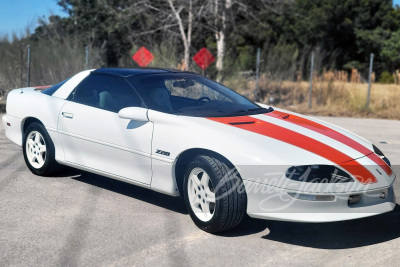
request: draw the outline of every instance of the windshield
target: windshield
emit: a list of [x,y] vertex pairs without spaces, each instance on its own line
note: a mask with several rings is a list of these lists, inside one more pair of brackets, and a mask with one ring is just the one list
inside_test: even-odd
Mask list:
[[157,74],[134,76],[128,79],[138,91],[148,108],[167,113],[180,115],[202,117],[215,117],[238,116],[263,113],[271,111],[261,107],[226,87],[198,75],[185,73],[170,73],[168,74]]

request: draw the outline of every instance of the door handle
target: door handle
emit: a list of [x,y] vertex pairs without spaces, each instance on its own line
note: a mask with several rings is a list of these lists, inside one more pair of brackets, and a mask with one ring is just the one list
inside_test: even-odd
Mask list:
[[62,115],[63,117],[72,119],[73,118],[73,114],[72,113],[62,112]]

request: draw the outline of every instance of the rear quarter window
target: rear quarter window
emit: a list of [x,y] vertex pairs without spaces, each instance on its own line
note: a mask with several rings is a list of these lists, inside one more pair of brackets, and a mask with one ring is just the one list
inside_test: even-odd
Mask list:
[[54,94],[59,88],[67,82],[70,78],[69,78],[65,80],[42,91],[41,92],[47,95],[51,95],[50,96]]

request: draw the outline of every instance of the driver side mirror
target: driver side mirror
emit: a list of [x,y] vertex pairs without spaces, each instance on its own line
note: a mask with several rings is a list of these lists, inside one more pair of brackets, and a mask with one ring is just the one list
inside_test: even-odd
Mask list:
[[149,121],[148,115],[148,109],[139,107],[128,107],[120,110],[118,113],[119,118],[128,119],[136,121],[140,121],[145,122]]

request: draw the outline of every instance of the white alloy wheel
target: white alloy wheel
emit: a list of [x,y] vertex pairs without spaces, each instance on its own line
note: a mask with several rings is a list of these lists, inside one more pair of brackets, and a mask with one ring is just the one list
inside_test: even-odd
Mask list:
[[215,196],[214,187],[209,176],[206,171],[201,168],[197,167],[191,171],[189,176],[187,188],[189,201],[192,209],[197,218],[204,222],[207,222],[211,220],[215,212],[216,203]]
[[30,165],[36,169],[38,169],[42,168],[45,162],[46,158],[46,144],[44,139],[42,135],[37,131],[31,131],[27,137],[26,142],[26,155]]

